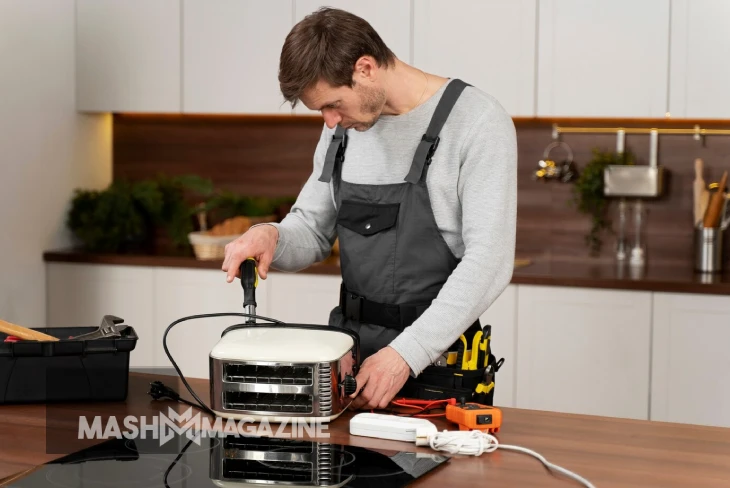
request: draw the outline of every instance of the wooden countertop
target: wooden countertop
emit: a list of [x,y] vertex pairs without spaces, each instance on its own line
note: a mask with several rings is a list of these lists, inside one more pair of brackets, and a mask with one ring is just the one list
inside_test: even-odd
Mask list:
[[[666,488],[691,486],[726,487],[730,482],[730,429],[555,413],[505,408],[502,430],[496,435],[501,443],[520,446],[534,450],[550,461],[579,474],[599,488],[657,487]],[[46,449],[47,434],[56,436],[63,432],[77,439],[78,415],[102,416],[102,426],[113,415],[121,427],[125,415],[152,416],[171,405],[180,413],[187,409],[186,405],[163,401],[154,401],[147,394],[149,382],[157,378],[181,392],[184,398],[191,398],[174,377],[131,373],[129,385],[129,395],[126,402],[94,404],[34,405],[0,405],[0,486],[5,486],[46,462],[59,458],[64,454],[100,442],[86,440],[63,453],[49,454]],[[562,487],[580,486],[575,482],[550,472],[536,459],[526,454],[501,450],[478,457],[455,456],[446,464],[424,476],[412,486],[427,487],[464,486],[469,485],[511,487],[521,486]],[[331,436],[324,441],[383,450],[434,452],[408,443],[348,435],[350,411],[339,417],[323,431]],[[190,379],[191,385],[204,402],[208,402],[208,380]],[[453,429],[452,425],[437,418],[438,429]]]
[[[512,281],[515,284],[521,284],[631,290],[666,292],[730,295],[730,269],[720,274],[709,274],[697,273],[688,265],[648,265],[643,269],[636,271],[627,265],[618,267],[614,262],[596,261],[578,258],[572,260],[562,259],[536,258],[537,259],[517,259]],[[209,269],[221,269],[222,261],[201,261],[189,256],[151,255],[121,255],[93,254],[72,250],[58,250],[44,253],[43,259],[47,262],[61,262],[170,267]],[[301,271],[306,273],[340,275],[339,261],[335,256]]]

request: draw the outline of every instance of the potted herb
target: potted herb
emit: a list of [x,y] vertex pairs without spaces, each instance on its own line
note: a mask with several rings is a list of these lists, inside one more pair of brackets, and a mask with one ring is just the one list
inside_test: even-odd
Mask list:
[[604,169],[610,165],[634,165],[634,155],[629,151],[623,153],[604,151],[594,147],[592,158],[583,169],[575,182],[571,202],[580,212],[591,216],[591,227],[584,240],[592,255],[599,255],[602,245],[601,232],[611,228],[611,223],[608,217],[608,211],[610,200],[604,196]]
[[86,190],[76,189],[67,218],[67,226],[80,241],[85,249],[92,252],[122,253],[133,252],[145,252],[150,250],[154,233],[155,216],[159,214],[162,207],[162,199],[154,186],[148,182],[132,183],[119,181],[113,183],[103,190]]
[[211,180],[192,175],[171,176],[159,175],[153,180],[162,199],[162,206],[157,217],[157,222],[160,228],[166,232],[172,246],[177,249],[188,247],[188,234],[194,230],[195,217],[198,210],[199,202],[213,194],[213,185]]
[[67,218],[67,227],[80,240],[83,248],[91,252],[124,253],[148,253],[154,251],[157,228],[165,231],[174,247],[187,246],[187,234],[192,231],[195,212],[193,197],[212,193],[212,182],[192,175],[170,177],[161,175],[156,178],[134,182],[121,180],[113,182],[104,190],[88,190],[76,189]]

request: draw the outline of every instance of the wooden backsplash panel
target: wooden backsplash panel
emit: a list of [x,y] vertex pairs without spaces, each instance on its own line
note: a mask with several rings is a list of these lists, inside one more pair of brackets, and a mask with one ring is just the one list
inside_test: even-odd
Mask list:
[[[193,173],[210,178],[220,187],[252,195],[276,197],[296,195],[312,171],[312,156],[322,130],[322,120],[318,117],[259,117],[136,115],[125,114],[114,116],[113,178],[142,179],[158,173],[177,174]],[[586,259],[590,253],[583,239],[590,227],[590,217],[578,213],[572,203],[572,184],[532,181],[531,176],[551,139],[552,127],[548,121],[516,120],[518,139],[518,206],[517,251],[520,256]],[[704,158],[706,181],[718,181],[723,171],[730,170],[730,136],[706,136],[701,143],[686,135],[660,135],[659,161],[669,172],[666,196],[655,201],[646,201],[648,260],[654,263],[691,263],[693,254],[692,190],[695,157]],[[579,171],[591,159],[593,147],[614,151],[617,139],[611,134],[562,134],[561,139],[571,147]],[[590,121],[567,120],[558,122],[566,126],[574,125],[664,127],[692,127],[695,122],[619,121]],[[647,164],[649,155],[649,135],[626,135],[626,148],[632,150],[641,164]],[[604,248],[598,260],[612,260],[614,241],[610,233],[604,233]],[[559,159],[565,154],[559,146],[550,155]],[[730,127],[729,123],[712,123],[716,127]],[[613,204],[610,208],[614,214],[617,206]],[[725,247],[730,249],[729,237]]]
[[113,177],[134,180],[146,178],[159,172],[173,175],[194,174],[211,179],[219,187],[246,194],[267,197],[282,197],[295,196],[312,171],[312,157],[324,123],[314,118],[199,116],[126,115],[114,115]]

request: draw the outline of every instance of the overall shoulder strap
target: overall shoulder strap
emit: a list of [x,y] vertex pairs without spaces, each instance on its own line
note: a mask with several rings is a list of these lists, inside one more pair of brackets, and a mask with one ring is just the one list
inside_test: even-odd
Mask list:
[[420,179],[422,175],[424,166],[430,164],[440,140],[439,135],[441,130],[463,90],[470,85],[459,79],[454,79],[447,86],[435,110],[426,132],[422,137],[415,153],[411,168],[405,180],[411,183],[417,183]]
[[326,153],[323,169],[319,179],[322,182],[330,182],[331,180],[335,166],[336,159],[341,163],[344,159],[344,154],[347,143],[347,138],[346,129],[338,125],[333,136]]

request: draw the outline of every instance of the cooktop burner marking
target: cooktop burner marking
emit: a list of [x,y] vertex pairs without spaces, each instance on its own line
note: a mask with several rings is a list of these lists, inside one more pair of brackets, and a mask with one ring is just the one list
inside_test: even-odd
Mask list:
[[[52,465],[46,477],[47,481],[56,486],[65,488],[117,486],[153,488],[164,488],[178,484],[191,476],[193,472],[189,466],[179,461],[176,462],[174,457],[164,458],[146,456],[140,457],[130,455],[129,457],[101,458],[93,458],[85,460],[81,463]],[[175,462],[167,478],[166,483],[164,478],[166,471]]]
[[[350,465],[354,463],[356,459],[354,454],[348,451],[342,449],[343,446],[325,444],[326,448],[319,447],[319,453],[317,453],[317,447],[311,448],[301,447],[269,449],[265,452],[269,453],[278,452],[296,454],[312,454],[312,461],[319,461],[319,465],[313,468],[313,463],[295,463],[297,462],[287,463],[286,469],[293,471],[311,471],[314,469],[324,468],[325,466],[331,470],[336,470]],[[259,463],[271,468],[277,468],[281,466],[281,461],[275,462],[271,462],[264,460],[258,460]],[[340,455],[342,459],[342,463],[334,464],[331,459],[326,465],[327,453],[333,456]],[[294,467],[297,464],[301,464],[302,468]]]

